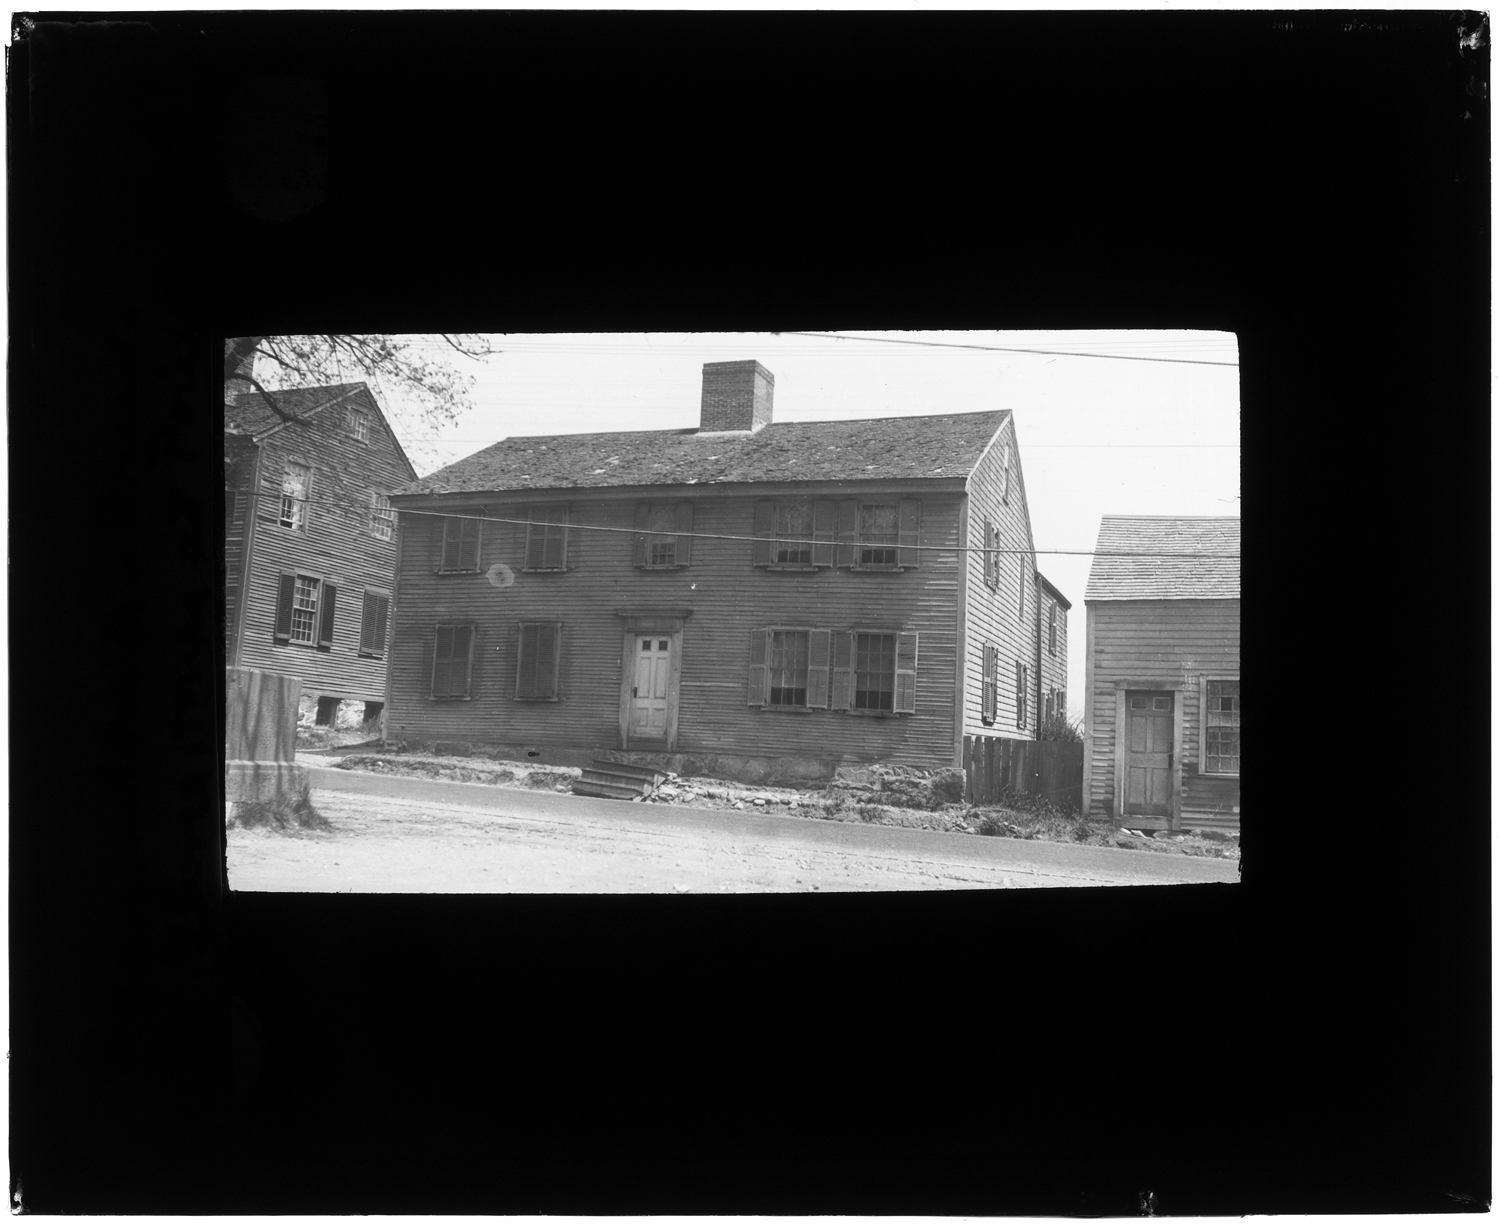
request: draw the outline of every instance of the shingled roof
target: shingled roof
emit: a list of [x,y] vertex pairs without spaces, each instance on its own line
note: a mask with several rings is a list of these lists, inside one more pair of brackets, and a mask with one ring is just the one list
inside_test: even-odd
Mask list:
[[[290,415],[305,416],[315,410],[345,399],[357,392],[364,392],[371,406],[375,406],[364,382],[272,391],[278,405]],[[258,391],[251,391],[237,395],[232,404],[225,403],[225,425],[258,437],[286,423],[272,411]]]
[[744,482],[963,478],[967,475],[1009,413],[1004,410],[977,413],[853,420],[772,423],[756,431],[702,433],[697,429],[511,437],[397,490],[398,494],[482,492],[545,488],[577,488]]
[[[1235,599],[1240,598],[1240,517],[1105,516],[1102,520],[1084,600]],[[1112,556],[1108,553],[1129,553],[1150,555]]]

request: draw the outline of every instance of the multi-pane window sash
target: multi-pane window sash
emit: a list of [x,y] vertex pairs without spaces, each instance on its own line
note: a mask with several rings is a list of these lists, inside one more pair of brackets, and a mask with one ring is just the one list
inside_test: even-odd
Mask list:
[[833,567],[878,570],[895,570],[916,567],[919,563],[920,504],[914,498],[888,503],[861,503],[855,500],[792,500],[757,502],[754,508],[752,558],[754,566],[775,569],[800,569]]
[[693,508],[691,503],[681,502],[652,504],[643,502],[635,506],[634,567],[642,569],[673,569],[687,567],[691,562]]
[[290,638],[294,642],[313,643],[315,639],[316,617],[318,602],[318,580],[297,574],[294,587]]
[[301,529],[306,525],[308,490],[310,479],[310,467],[306,464],[287,461],[281,492],[279,522],[281,526],[293,529]]
[[516,700],[557,700],[560,657],[561,624],[552,622],[521,623],[519,631]]
[[774,559],[777,565],[811,566],[814,528],[812,504],[804,502],[783,502],[776,505]]
[[482,525],[478,516],[483,512],[478,508],[468,508],[459,516],[447,516],[438,520],[439,546],[439,572],[477,572],[479,568],[479,553]]
[[1204,772],[1209,773],[1240,774],[1240,682],[1236,680],[1208,680],[1205,685],[1206,693],[1204,725]]
[[539,506],[530,508],[527,530],[524,569],[529,570],[563,570],[567,568],[568,530],[567,532],[568,511],[566,506]]
[[918,634],[909,632],[853,631],[772,626],[750,632],[748,705],[764,708],[791,709],[831,709],[854,712],[915,714]]
[[470,695],[473,645],[475,626],[470,623],[436,625],[430,696],[435,699],[444,698],[467,699]]
[[768,705],[807,707],[809,640],[809,631],[787,630],[771,630],[768,657]]
[[366,414],[354,408],[346,409],[345,425],[348,432],[361,442],[369,442],[369,422]]
[[372,490],[371,495],[371,530],[373,535],[382,540],[392,540],[394,517],[388,496]]
[[273,641],[278,644],[296,644],[327,649],[332,647],[338,593],[336,583],[315,575],[283,571],[278,576],[276,613],[273,625]]

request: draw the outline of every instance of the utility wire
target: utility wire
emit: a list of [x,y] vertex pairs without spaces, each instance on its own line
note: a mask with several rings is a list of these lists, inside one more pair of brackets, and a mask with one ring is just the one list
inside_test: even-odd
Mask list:
[[[537,525],[561,526],[574,531],[588,531],[667,538],[682,536],[696,540],[716,540],[806,545],[839,544],[838,540],[820,539],[802,539],[780,536],[766,537],[721,533],[666,531],[572,523],[547,523],[543,520],[522,519],[484,515],[390,507],[393,513],[436,519],[450,519],[526,526]],[[1239,553],[1041,549],[1006,549],[975,546],[919,544],[921,550],[948,553],[982,553],[1025,556],[1038,554],[1119,557],[1174,557],[1194,559],[1240,559]],[[362,503],[352,503],[333,499],[297,498],[301,504],[333,506],[355,509],[368,516],[373,508]],[[249,497],[281,500],[282,494],[250,491]],[[897,543],[879,545],[879,547],[899,547]]]
[[878,343],[1002,352],[1026,353],[1040,355],[1061,356],[1212,365],[1238,368],[1238,362],[1211,361],[1200,359],[1172,358],[1137,355],[1051,350],[1020,347],[966,344],[947,342],[908,340],[886,337],[844,336],[833,334],[801,332],[772,333],[772,335],[793,335],[807,337],[840,340],[861,340]]

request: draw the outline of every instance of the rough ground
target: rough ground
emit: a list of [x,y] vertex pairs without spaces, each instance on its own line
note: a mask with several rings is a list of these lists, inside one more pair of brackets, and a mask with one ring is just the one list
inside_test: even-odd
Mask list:
[[[929,771],[894,768],[858,771],[863,781],[820,787],[757,786],[705,777],[673,777],[643,802],[704,810],[765,810],[819,819],[1141,850],[1148,852],[1238,860],[1240,854],[1238,834],[1207,832],[1147,835],[1114,829],[1106,820],[1086,821],[1051,810],[1027,810],[1022,806],[974,806],[936,801],[930,788],[920,786]],[[362,772],[565,792],[581,770],[476,756],[456,757],[377,751],[369,744],[325,755],[299,753],[299,763],[321,766],[333,765]]]
[[[529,791],[400,780],[405,797],[370,791],[382,784],[370,775],[324,770],[330,780],[363,792],[314,788],[314,802],[331,827],[325,831],[230,828],[228,838],[230,885],[238,891],[708,893],[1012,888],[1233,881],[1233,865],[1202,860],[1168,860],[1111,850],[803,821],[751,811],[694,812]],[[465,792],[463,804],[430,797],[442,786],[444,795]]]

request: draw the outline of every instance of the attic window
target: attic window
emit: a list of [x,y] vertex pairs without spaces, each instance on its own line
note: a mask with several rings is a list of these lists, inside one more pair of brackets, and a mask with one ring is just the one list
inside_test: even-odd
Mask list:
[[346,409],[345,420],[346,430],[359,441],[368,443],[369,439],[369,422],[367,414],[351,407]]

